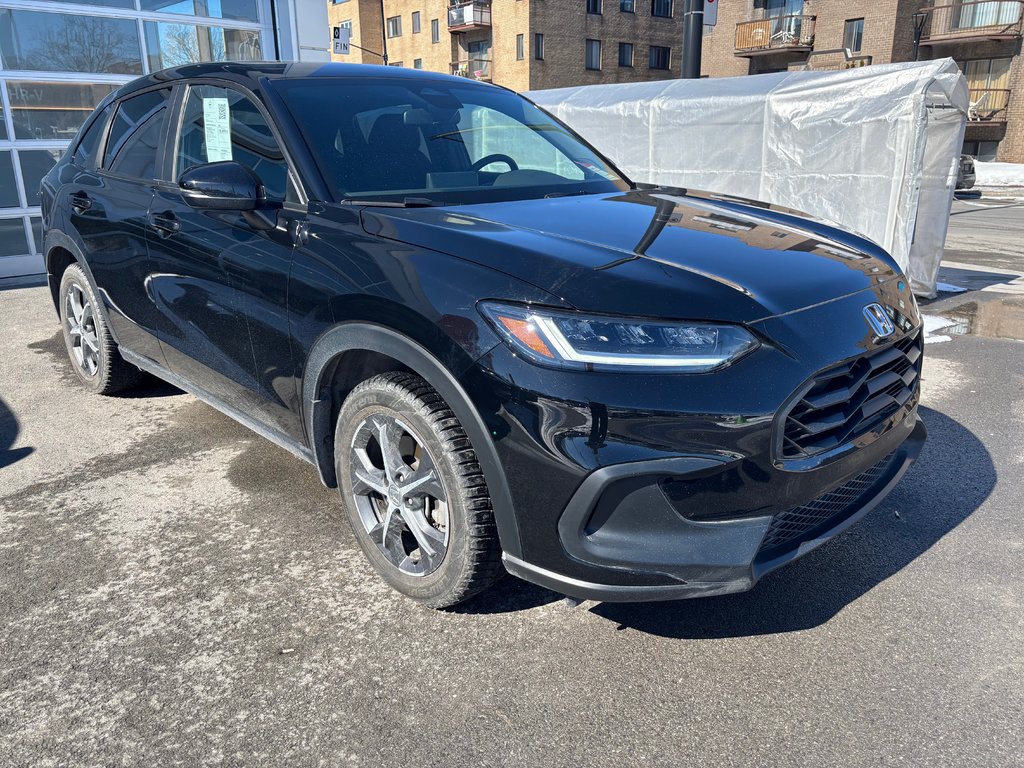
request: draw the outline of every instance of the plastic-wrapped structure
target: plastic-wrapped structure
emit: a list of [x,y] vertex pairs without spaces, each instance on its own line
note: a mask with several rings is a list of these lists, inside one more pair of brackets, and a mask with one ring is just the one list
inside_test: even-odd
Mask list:
[[967,83],[952,58],[925,62],[869,66],[838,72],[789,72],[742,77],[583,86],[531,92],[526,95],[575,129],[635,180],[742,196],[790,207],[839,224],[868,237],[885,248],[908,273],[915,294],[934,297],[969,105]]

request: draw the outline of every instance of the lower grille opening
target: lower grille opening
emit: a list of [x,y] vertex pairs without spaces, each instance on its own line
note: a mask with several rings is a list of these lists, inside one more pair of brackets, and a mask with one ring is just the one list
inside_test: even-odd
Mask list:
[[831,528],[856,510],[863,495],[885,475],[890,466],[893,452],[884,459],[840,486],[808,503],[777,514],[773,518],[760,547],[759,556],[765,553],[776,552],[794,547]]

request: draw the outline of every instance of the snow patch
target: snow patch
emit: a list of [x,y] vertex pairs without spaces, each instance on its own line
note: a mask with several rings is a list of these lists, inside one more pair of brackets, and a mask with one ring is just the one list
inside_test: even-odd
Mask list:
[[976,181],[976,186],[990,187],[995,186],[1024,187],[1024,164],[993,162],[983,162],[975,161]]

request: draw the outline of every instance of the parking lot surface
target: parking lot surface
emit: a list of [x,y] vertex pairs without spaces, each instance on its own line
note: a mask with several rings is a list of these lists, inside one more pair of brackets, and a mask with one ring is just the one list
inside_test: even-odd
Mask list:
[[810,765],[1021,765],[1024,744],[1024,610],[1020,575],[1024,564],[1024,346],[1020,341],[961,334],[927,348],[922,412],[931,434],[920,461],[885,503],[851,531],[740,595],[663,604],[567,606],[557,595],[510,578],[457,613],[422,609],[382,586],[359,554],[331,492],[320,485],[313,469],[189,396],[154,381],[130,397],[100,398],[76,388],[45,288],[0,291],[0,633],[0,765],[399,765],[431,766]]

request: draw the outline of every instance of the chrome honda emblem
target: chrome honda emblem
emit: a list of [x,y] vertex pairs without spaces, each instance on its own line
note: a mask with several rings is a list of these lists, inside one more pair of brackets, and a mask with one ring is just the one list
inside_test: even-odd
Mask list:
[[881,305],[877,303],[873,303],[864,307],[863,312],[865,318],[869,326],[878,338],[884,338],[889,336],[894,333],[895,329],[894,323]]

